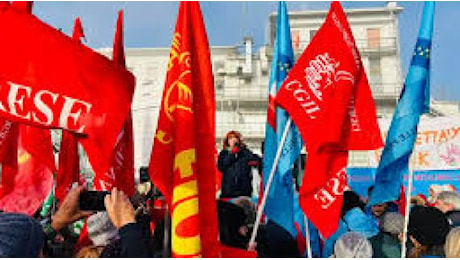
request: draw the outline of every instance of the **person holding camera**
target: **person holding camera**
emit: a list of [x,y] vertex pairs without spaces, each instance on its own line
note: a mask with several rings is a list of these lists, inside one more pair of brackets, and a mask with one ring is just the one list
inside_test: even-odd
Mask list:
[[218,157],[218,168],[222,174],[221,191],[220,198],[234,198],[242,196],[252,197],[252,167],[257,167],[261,162],[261,158],[249,150],[243,142],[241,134],[236,131],[231,131],[226,134],[226,136],[223,142],[223,148]]
[[[150,249],[149,242],[150,236],[150,231],[148,226],[146,227],[136,219],[136,213],[134,208],[128,197],[121,191],[114,187],[111,192],[104,197],[104,207],[111,222],[118,231],[120,238],[119,242],[120,252],[120,257],[152,257],[153,253]],[[82,185],[71,189],[52,218],[51,223],[44,225],[43,230],[47,240],[53,240],[56,235],[67,226],[76,221],[83,218],[88,217],[96,213],[94,210],[83,210],[79,207],[82,203],[82,196],[88,189]],[[102,253],[104,255],[105,248]],[[145,234],[147,231],[148,235]]]

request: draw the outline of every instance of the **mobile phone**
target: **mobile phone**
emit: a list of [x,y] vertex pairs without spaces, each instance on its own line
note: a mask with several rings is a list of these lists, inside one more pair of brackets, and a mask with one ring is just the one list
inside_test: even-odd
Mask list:
[[107,191],[83,191],[80,195],[79,203],[80,209],[80,210],[91,211],[106,211],[104,201],[106,195],[111,193]]
[[148,172],[148,168],[146,167],[141,167],[140,170],[140,183],[150,182],[150,177]]

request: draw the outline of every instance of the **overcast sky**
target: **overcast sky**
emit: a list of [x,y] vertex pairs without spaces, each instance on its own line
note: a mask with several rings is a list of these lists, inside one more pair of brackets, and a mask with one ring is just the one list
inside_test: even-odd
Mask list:
[[[86,44],[92,48],[111,47],[113,39],[117,13],[119,9],[125,9],[125,47],[170,47],[173,32],[176,20],[178,2],[113,2],[109,1],[103,2],[38,2],[34,3],[34,14],[54,27],[62,29],[64,33],[71,35],[74,20],[78,15],[81,19],[87,38]],[[245,2],[207,1],[201,2],[201,6],[207,29],[210,45],[241,45],[244,34],[253,36],[257,47],[267,42],[266,34],[269,14],[277,10],[277,2]],[[435,98],[445,100],[460,100],[460,87],[455,76],[460,74],[460,57],[457,51],[460,44],[460,2],[437,2],[432,57],[432,94]],[[396,2],[405,9],[399,16],[402,70],[405,76],[417,35],[423,7],[423,2]],[[329,8],[330,2],[319,1],[315,2],[287,2],[288,10],[325,10]],[[344,8],[383,7],[387,3],[382,1],[370,1],[366,2],[342,2]]]

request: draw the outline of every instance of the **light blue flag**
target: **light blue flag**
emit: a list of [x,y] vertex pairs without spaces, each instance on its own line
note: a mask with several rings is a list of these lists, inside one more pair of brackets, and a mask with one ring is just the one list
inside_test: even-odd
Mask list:
[[429,112],[429,71],[431,51],[431,44],[435,6],[435,2],[426,2],[424,7],[422,20],[418,38],[413,54],[412,60],[400,98],[393,116],[388,135],[378,168],[377,168],[375,185],[370,200],[369,205],[373,205],[390,201],[398,200],[403,179],[404,174],[408,173],[408,164],[417,134],[417,128],[421,114]]
[[[275,159],[277,149],[282,137],[287,120],[288,121],[289,115],[283,109],[276,107],[274,100],[277,92],[294,63],[294,58],[291,39],[290,27],[285,2],[280,2],[278,11],[276,37],[271,67],[271,72],[269,84],[269,96],[268,121],[266,125],[266,134],[264,146],[263,169],[265,187]],[[266,203],[265,209],[265,213],[267,217],[284,228],[295,238],[296,231],[294,223],[293,194],[292,168],[295,161],[299,156],[303,144],[297,128],[293,122],[287,136],[272,184]]]

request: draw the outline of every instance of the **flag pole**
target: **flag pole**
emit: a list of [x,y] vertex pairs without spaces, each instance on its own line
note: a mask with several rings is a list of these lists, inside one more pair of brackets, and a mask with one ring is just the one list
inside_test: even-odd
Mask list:
[[253,247],[258,229],[265,205],[268,195],[268,193],[274,177],[279,160],[281,156],[282,149],[286,140],[292,121],[293,120],[289,117],[284,130],[280,143],[278,146],[276,155],[274,163],[271,169],[271,171],[266,185],[261,203],[258,210],[256,220],[254,224],[254,228],[252,232],[250,241],[249,242],[249,249],[254,249]]
[[411,158],[413,159],[411,163],[409,164],[408,179],[408,186],[406,199],[404,224],[403,237],[402,245],[401,250],[401,256],[402,258],[406,258],[406,254],[407,248],[406,249],[407,236],[409,219],[410,207],[410,202],[413,183],[413,171],[415,160],[415,159]]
[[[307,257],[309,258],[313,258],[312,254],[311,243],[309,227],[309,225],[307,217],[304,215],[305,226],[306,230],[306,239]],[[298,168],[297,166],[298,171],[297,178],[297,183],[300,176],[301,176],[302,170],[302,156],[300,156],[298,162]]]
[[312,251],[311,247],[310,238],[309,225],[307,217],[306,216],[304,217],[306,232],[306,238],[307,254],[307,258],[313,258],[312,255]]
[[170,253],[170,244],[172,244],[172,236],[170,239],[169,233],[170,235],[171,221],[169,215],[168,203],[167,205],[166,203],[166,208],[164,218],[164,230],[163,245],[163,249],[162,254],[163,258],[167,258],[172,257]]

